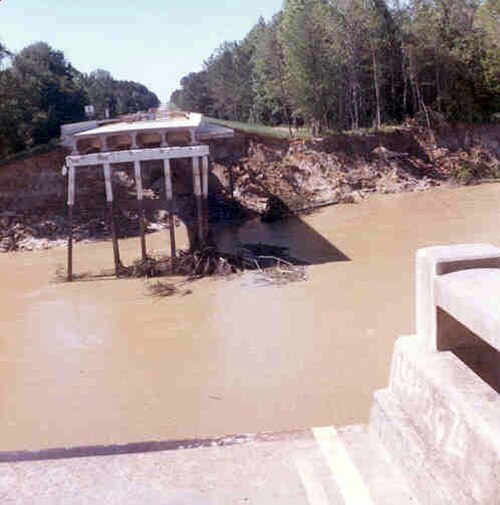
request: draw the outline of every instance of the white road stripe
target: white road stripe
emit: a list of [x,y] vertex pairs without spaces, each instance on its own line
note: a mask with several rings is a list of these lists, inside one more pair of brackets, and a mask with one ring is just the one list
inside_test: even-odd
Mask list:
[[324,489],[321,483],[315,474],[311,462],[305,459],[296,457],[294,461],[298,473],[300,477],[310,505],[330,505]]
[[350,458],[334,427],[326,427],[324,428],[315,428],[312,430],[316,440],[319,445],[334,478],[345,501],[345,505],[374,505],[369,493],[357,469]]

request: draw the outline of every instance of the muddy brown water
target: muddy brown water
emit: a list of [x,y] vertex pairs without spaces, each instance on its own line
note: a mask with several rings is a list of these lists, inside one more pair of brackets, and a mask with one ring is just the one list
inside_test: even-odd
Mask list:
[[[367,422],[373,390],[386,386],[394,338],[414,331],[414,252],[419,247],[438,244],[485,241],[500,245],[500,185],[494,184],[469,188],[373,197],[358,205],[330,207],[305,217],[272,224],[249,223],[242,228],[219,232],[221,242],[229,248],[236,238],[242,243],[264,243],[289,246],[289,254],[308,262],[308,281],[279,287],[255,285],[253,273],[229,279],[203,280],[191,285],[192,295],[159,300],[148,297],[144,281],[105,279],[68,284],[53,282],[57,267],[64,264],[65,250],[0,255],[0,452],[57,447],[116,444],[283,430],[314,426]],[[112,254],[110,242],[76,246],[76,272],[98,272],[103,268],[112,269]],[[126,262],[139,255],[138,239],[120,242]],[[148,236],[149,245],[156,250],[169,249],[166,232]]]

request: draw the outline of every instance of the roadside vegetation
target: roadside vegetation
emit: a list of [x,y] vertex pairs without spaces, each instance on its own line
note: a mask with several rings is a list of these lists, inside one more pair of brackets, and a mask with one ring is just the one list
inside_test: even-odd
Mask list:
[[[265,137],[283,139],[297,139],[312,140],[311,130],[305,127],[296,128],[289,125],[283,125],[271,126],[259,123],[251,122],[232,121],[209,117],[207,119],[209,123],[227,127],[241,132]],[[396,132],[405,126],[401,125],[382,125],[379,127],[361,127],[355,130],[345,130],[341,131],[327,130],[321,133],[325,137],[338,135],[347,136],[358,136],[373,135],[381,133],[389,133]]]
[[[392,0],[285,0],[282,9],[269,22],[261,18],[241,42],[225,42],[204,63],[202,71],[189,74],[182,79],[180,89],[173,93],[170,101],[182,109],[197,111],[218,119],[271,126],[288,125],[293,128],[307,126],[314,136],[330,131],[358,130],[405,123],[409,119],[430,129],[449,122],[481,123],[494,121],[500,112],[500,0],[410,0],[403,2]],[[286,136],[287,127],[266,133]],[[261,127],[247,126],[245,131],[265,132]]]
[[281,139],[300,138],[307,139],[311,137],[310,132],[305,128],[296,129],[288,127],[287,125],[271,126],[255,123],[236,121],[232,121],[214,118],[208,118],[209,123],[227,127],[241,132],[268,137]]
[[94,118],[104,118],[146,110],[159,104],[157,96],[142,85],[136,82],[115,80],[107,71],[97,70],[88,74],[81,73],[66,60],[63,53],[42,42],[37,42],[14,54],[0,43],[0,159],[5,159],[24,151],[29,154],[31,149],[48,144],[60,136],[60,128],[62,124],[86,120],[85,105],[93,104],[95,111]]

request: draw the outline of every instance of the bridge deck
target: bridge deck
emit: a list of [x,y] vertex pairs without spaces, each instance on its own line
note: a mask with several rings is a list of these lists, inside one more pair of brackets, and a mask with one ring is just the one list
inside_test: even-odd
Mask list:
[[215,441],[212,446],[151,453],[16,463],[5,463],[1,465],[0,498],[2,503],[39,504],[68,503],[77,504],[100,503],[125,505],[129,504],[212,505],[228,504],[279,505],[339,505],[347,503],[359,505],[394,505],[417,504],[395,467],[391,465],[380,443],[362,426],[336,430],[332,427],[285,434],[248,437],[238,443],[228,441],[228,446]]

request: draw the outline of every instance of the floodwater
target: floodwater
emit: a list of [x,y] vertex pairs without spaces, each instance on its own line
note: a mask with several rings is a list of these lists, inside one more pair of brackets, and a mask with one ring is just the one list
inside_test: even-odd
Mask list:
[[[279,287],[255,285],[253,272],[229,279],[206,279],[189,286],[193,294],[157,300],[148,296],[145,281],[105,279],[81,281],[70,284],[54,282],[56,269],[65,262],[65,250],[0,255],[0,451],[74,446],[103,445],[294,429],[312,426],[366,422],[374,389],[385,387],[395,337],[414,332],[413,270],[415,249],[427,245],[486,241],[500,246],[500,185],[491,184],[475,187],[386,196],[375,196],[357,205],[329,207],[306,217],[268,225],[253,222],[240,229],[228,229],[220,234],[221,242],[229,247],[236,240],[245,243],[264,243],[289,246],[289,254],[308,263],[308,281]],[[113,268],[110,242],[76,246],[75,255],[77,274]],[[126,263],[139,255],[138,239],[120,241]],[[148,244],[156,250],[169,250],[166,232],[148,236]]]

